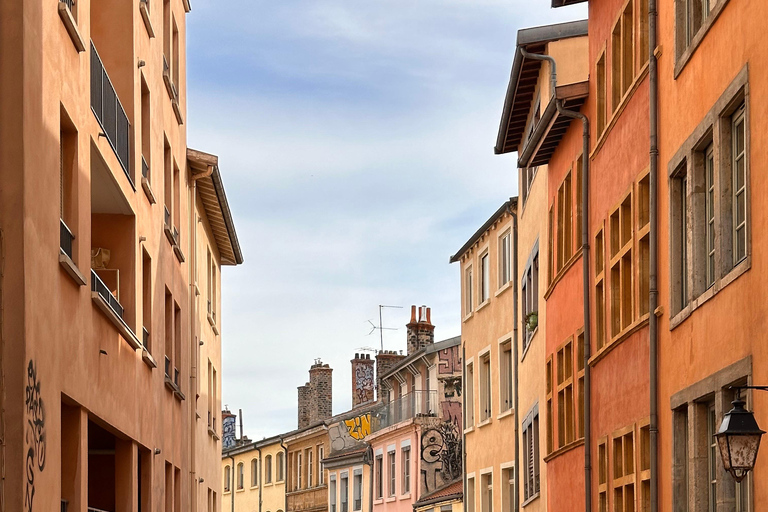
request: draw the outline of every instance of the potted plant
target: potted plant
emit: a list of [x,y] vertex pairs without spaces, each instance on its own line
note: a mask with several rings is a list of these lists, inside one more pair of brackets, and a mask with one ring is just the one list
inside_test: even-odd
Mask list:
[[529,332],[534,332],[538,325],[538,311],[533,311],[526,315],[525,320],[526,327]]

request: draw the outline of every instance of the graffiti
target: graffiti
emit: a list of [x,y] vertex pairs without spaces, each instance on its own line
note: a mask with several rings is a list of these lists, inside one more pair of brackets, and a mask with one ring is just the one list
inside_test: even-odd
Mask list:
[[233,447],[236,445],[236,415],[225,415],[222,419],[222,447],[225,449]]
[[449,348],[440,350],[438,354],[439,359],[438,370],[439,374],[442,375],[461,373],[462,370],[461,365],[461,358],[459,350],[460,346],[454,346]]
[[458,426],[451,422],[443,422],[436,426],[428,428],[424,431],[421,438],[422,480],[422,493],[430,492],[454,480],[460,476],[462,471],[461,448],[461,439]]
[[460,376],[451,376],[449,377],[444,377],[439,379],[443,385],[443,389],[444,397],[447,398],[461,397],[462,393],[462,380]]
[[354,439],[359,441],[364,439],[368,434],[369,436],[371,430],[370,425],[370,414],[365,414],[365,415],[346,420],[344,422],[348,430],[349,435]]
[[372,365],[358,365],[355,370],[355,391],[357,400],[357,404],[361,404],[373,401],[374,397],[374,369]]
[[329,436],[331,443],[331,452],[333,453],[358,446],[358,441],[361,441],[371,433],[371,417],[370,412],[366,414],[339,422],[329,427]]
[[441,404],[441,416],[443,420],[453,424],[458,428],[461,428],[462,424],[462,403],[454,401],[443,401]]
[[45,410],[40,388],[40,383],[37,378],[37,374],[34,362],[30,359],[28,367],[27,384],[25,392],[26,397],[25,402],[28,426],[25,439],[29,446],[26,459],[26,476],[27,480],[25,498],[25,506],[27,510],[32,511],[35,492],[35,473],[44,471],[46,458]]

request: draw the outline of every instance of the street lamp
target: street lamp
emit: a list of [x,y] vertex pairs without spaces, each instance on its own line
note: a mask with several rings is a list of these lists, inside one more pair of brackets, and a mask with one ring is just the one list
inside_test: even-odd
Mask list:
[[[744,408],[745,403],[738,395],[737,389],[737,398],[732,402],[733,408],[724,417],[719,430],[715,435],[725,470],[730,472],[736,482],[741,482],[754,467],[761,438],[765,432],[760,429],[752,413]],[[749,387],[738,388],[741,389],[755,389],[768,390],[768,387]]]

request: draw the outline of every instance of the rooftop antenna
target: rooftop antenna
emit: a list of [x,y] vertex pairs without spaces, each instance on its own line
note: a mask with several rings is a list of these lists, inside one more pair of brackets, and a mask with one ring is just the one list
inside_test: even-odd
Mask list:
[[380,337],[381,351],[385,350],[384,349],[383,344],[383,330],[398,330],[397,328],[393,328],[383,327],[382,314],[383,307],[384,308],[402,309],[402,306],[386,305],[379,305],[379,325],[377,326],[369,320],[367,321],[371,324],[372,328],[368,335],[370,335],[378,329],[380,333]]

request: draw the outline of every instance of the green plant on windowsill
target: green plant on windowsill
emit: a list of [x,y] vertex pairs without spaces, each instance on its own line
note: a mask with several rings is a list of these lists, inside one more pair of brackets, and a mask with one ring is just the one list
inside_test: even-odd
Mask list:
[[525,323],[526,327],[529,332],[534,332],[538,325],[538,312],[534,311],[526,315],[525,319]]

